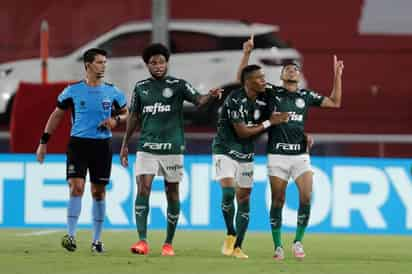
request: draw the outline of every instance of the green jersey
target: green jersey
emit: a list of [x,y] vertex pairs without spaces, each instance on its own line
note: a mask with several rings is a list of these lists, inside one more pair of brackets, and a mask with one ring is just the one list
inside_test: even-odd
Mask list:
[[226,98],[219,115],[217,130],[217,134],[213,141],[212,149],[214,154],[224,154],[238,161],[245,162],[249,162],[253,161],[254,151],[254,141],[256,137],[244,138],[238,137],[234,128],[233,124],[238,123],[243,123],[247,126],[254,126],[261,121],[267,111],[267,104],[262,96],[253,101],[247,96],[246,92],[243,88],[234,91]]
[[134,89],[132,96],[130,111],[139,113],[140,119],[140,137],[137,146],[137,150],[157,154],[182,154],[184,150],[183,106],[183,102],[186,100],[195,104],[199,94],[189,83],[184,80],[168,76],[160,80],[151,78],[137,82]]
[[269,129],[267,153],[272,154],[295,155],[306,153],[306,149],[307,145],[304,133],[304,126],[307,118],[309,107],[314,106],[320,106],[324,98],[324,97],[312,91],[304,89],[301,89],[296,92],[290,92],[286,89],[282,87],[274,87],[268,96],[268,105],[270,112],[289,112],[289,122],[274,126]]

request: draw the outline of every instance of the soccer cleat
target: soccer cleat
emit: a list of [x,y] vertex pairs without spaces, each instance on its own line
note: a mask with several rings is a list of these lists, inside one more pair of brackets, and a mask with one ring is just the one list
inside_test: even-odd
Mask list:
[[62,247],[63,247],[67,250],[71,252],[74,252],[76,249],[77,248],[76,241],[73,236],[70,236],[67,234],[63,236],[61,243]]
[[305,256],[305,254],[302,243],[300,241],[296,241],[298,242],[293,243],[292,248],[292,252],[295,258],[299,259],[303,259]]
[[233,252],[234,248],[235,240],[236,242],[236,237],[232,235],[226,235],[221,251],[223,255],[227,256],[231,256]]
[[279,246],[275,249],[275,253],[273,257],[274,259],[279,261],[284,260],[284,251],[282,247],[280,246]]
[[175,253],[172,245],[167,243],[166,243],[162,246],[162,250],[161,255],[164,256],[175,256]]
[[247,259],[248,257],[248,255],[247,255],[242,251],[240,247],[236,247],[233,251],[232,256],[236,257],[234,258],[243,259]]
[[105,251],[104,246],[102,241],[93,241],[91,247],[91,251],[94,253],[104,253]]
[[143,255],[147,255],[149,252],[149,248],[148,243],[144,240],[140,240],[131,246],[131,252],[136,254]]

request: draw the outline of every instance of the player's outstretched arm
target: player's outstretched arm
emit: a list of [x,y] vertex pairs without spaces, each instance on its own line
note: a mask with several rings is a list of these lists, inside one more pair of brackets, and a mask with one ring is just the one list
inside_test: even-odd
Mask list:
[[57,107],[55,109],[49,117],[45,127],[44,132],[41,138],[40,143],[37,148],[36,153],[36,157],[38,162],[43,163],[45,156],[47,152],[47,143],[50,137],[54,132],[57,127],[64,116],[64,110]]
[[120,152],[120,157],[121,163],[123,167],[127,167],[128,165],[128,145],[130,138],[138,127],[138,123],[139,117],[138,113],[132,111],[128,116],[126,124],[126,131],[124,136],[123,139]]
[[264,131],[268,128],[273,125],[277,125],[283,123],[288,122],[289,118],[289,114],[286,112],[276,112],[278,113],[273,113],[268,120],[263,121],[261,124],[257,125],[251,127],[242,122],[240,123],[233,123],[233,125],[237,135],[241,138],[248,138],[256,135]]
[[236,76],[236,81],[240,83],[241,81],[241,73],[244,67],[246,67],[248,64],[251,53],[254,47],[254,34],[252,34],[249,39],[245,42],[243,44],[243,53],[240,64],[239,65]]
[[210,92],[206,95],[201,95],[197,97],[197,101],[196,103],[197,107],[201,107],[207,104],[213,99],[220,99],[222,96],[222,92],[225,91],[221,88],[214,88],[208,91]]
[[322,102],[321,107],[328,108],[339,108],[341,107],[342,85],[342,77],[344,66],[343,62],[342,60],[338,60],[336,55],[333,56],[334,72],[333,88],[329,97],[325,97]]

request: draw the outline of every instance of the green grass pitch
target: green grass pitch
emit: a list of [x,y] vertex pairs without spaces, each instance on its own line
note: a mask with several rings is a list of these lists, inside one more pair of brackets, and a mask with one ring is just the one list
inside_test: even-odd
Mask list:
[[306,257],[303,261],[298,261],[293,258],[290,250],[293,234],[285,234],[283,238],[286,254],[285,261],[279,262],[272,259],[273,253],[272,241],[270,233],[248,233],[244,243],[244,251],[250,256],[246,261],[220,255],[220,248],[224,233],[207,231],[177,231],[174,245],[176,253],[175,257],[160,257],[161,246],[165,236],[164,231],[149,231],[149,240],[151,252],[148,256],[133,255],[128,249],[136,239],[136,232],[131,230],[119,231],[103,231],[103,238],[107,252],[102,255],[90,254],[90,230],[80,230],[78,234],[78,248],[76,252],[72,253],[65,251],[59,244],[64,231],[35,235],[31,234],[39,230],[8,230],[2,229],[0,233],[0,273],[9,274],[15,273],[46,274],[56,274],[65,273],[86,274],[97,273],[101,274],[134,273],[144,274],[155,273],[206,273],[215,274],[222,273],[226,274],[255,273],[280,273],[284,274],[293,273],[317,274],[322,273],[328,274],[343,273],[376,274],[385,273],[389,274],[412,273],[412,257],[411,246],[412,240],[410,236],[387,236],[314,234],[306,233],[304,241]]

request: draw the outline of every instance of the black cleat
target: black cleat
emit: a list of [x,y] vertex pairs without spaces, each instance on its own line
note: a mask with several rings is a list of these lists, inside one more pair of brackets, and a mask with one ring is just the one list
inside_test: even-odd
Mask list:
[[91,247],[91,251],[94,253],[103,253],[105,252],[103,242],[101,241],[93,241]]
[[63,247],[67,250],[71,252],[73,252],[75,251],[77,247],[76,245],[76,241],[73,236],[70,236],[67,234],[63,236],[62,241],[61,243]]

